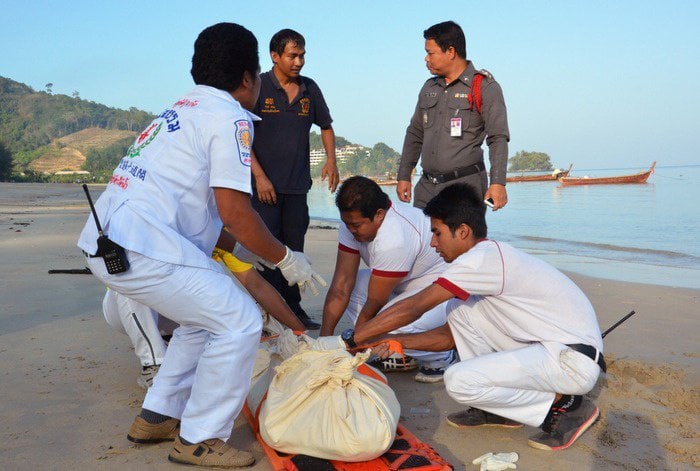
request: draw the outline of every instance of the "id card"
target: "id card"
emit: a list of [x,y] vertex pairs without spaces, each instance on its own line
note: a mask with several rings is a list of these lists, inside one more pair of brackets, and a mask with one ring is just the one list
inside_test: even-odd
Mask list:
[[452,118],[451,117],[450,125],[451,123],[450,132],[451,137],[460,137],[462,133],[462,118],[456,117]]

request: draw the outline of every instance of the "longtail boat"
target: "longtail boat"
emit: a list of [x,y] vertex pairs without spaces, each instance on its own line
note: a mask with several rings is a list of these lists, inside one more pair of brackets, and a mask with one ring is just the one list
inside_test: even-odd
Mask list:
[[566,177],[560,179],[562,186],[582,185],[601,184],[639,184],[646,183],[648,178],[654,171],[656,161],[654,161],[649,170],[644,171],[633,174],[627,175],[608,177],[595,177],[591,178],[583,177]]
[[570,164],[569,168],[565,171],[557,170],[554,171],[550,174],[532,175],[528,175],[510,176],[506,178],[506,182],[531,182],[550,181],[554,181],[567,176],[570,172],[572,168],[573,164]]

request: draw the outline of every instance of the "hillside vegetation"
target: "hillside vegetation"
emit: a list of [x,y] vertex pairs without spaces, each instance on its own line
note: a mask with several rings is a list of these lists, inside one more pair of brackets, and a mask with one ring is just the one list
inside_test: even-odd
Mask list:
[[17,170],[24,171],[52,172],[62,170],[78,170],[88,159],[88,153],[92,150],[102,150],[127,137],[131,141],[137,131],[145,127],[154,117],[150,114],[132,107],[128,110],[121,110],[79,98],[42,91],[37,91],[26,85],[0,76],[0,140],[10,152]]
[[[146,127],[155,116],[132,107],[128,110],[117,109],[79,98],[77,91],[73,97],[59,94],[52,94],[48,85],[46,91],[37,91],[26,85],[0,76],[0,144],[3,150],[0,161],[5,163],[5,171],[0,167],[0,179],[7,179],[10,174],[16,181],[71,181],[88,179],[92,181],[106,181],[138,133]],[[339,170],[343,175],[360,174],[386,179],[395,176],[399,154],[384,143],[378,143],[370,148],[353,143],[341,136],[336,136]],[[310,132],[310,149],[323,149],[320,133]],[[90,171],[89,177],[72,175],[55,176],[57,172],[73,171]],[[319,176],[323,163],[312,166],[312,176]],[[8,151],[12,159],[7,158]]]

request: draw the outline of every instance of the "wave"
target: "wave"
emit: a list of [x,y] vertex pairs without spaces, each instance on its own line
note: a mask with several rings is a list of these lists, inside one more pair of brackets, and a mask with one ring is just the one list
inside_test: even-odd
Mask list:
[[510,235],[503,238],[508,242],[518,245],[525,244],[527,248],[552,252],[558,252],[583,257],[617,261],[621,261],[663,266],[669,266],[681,268],[700,269],[700,257],[690,254],[674,251],[642,248],[616,245],[603,243],[587,242],[550,238],[538,236],[516,235]]

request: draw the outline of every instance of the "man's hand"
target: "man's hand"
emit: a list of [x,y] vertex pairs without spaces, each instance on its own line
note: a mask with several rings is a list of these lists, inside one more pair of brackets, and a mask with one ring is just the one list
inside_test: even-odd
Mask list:
[[263,203],[271,205],[276,204],[276,193],[274,187],[272,183],[266,175],[263,174],[255,176],[256,186],[259,201]]
[[328,180],[328,187],[330,192],[335,192],[339,182],[339,173],[337,167],[336,162],[329,159],[323,167],[321,172],[322,180],[324,182],[327,176]]
[[[251,252],[240,243],[237,243],[231,253],[237,258],[241,261],[251,264],[259,271],[261,271],[266,267],[271,269],[275,269],[274,263],[269,262],[256,255]],[[225,258],[224,260],[225,264],[226,262]]]
[[304,293],[307,286],[315,297],[319,293],[314,282],[325,288],[327,284],[321,276],[311,268],[311,265],[306,255],[301,252],[293,252],[286,246],[286,256],[276,265],[280,270],[287,281],[289,286],[296,284],[300,287],[300,293]]
[[488,189],[483,199],[489,199],[490,197],[493,201],[493,210],[495,211],[503,207],[507,204],[508,199],[506,189],[504,185],[498,184],[491,184]]
[[412,189],[410,181],[403,181],[401,180],[397,182],[397,187],[396,189],[399,200],[403,202],[410,203],[412,194],[411,193]]

